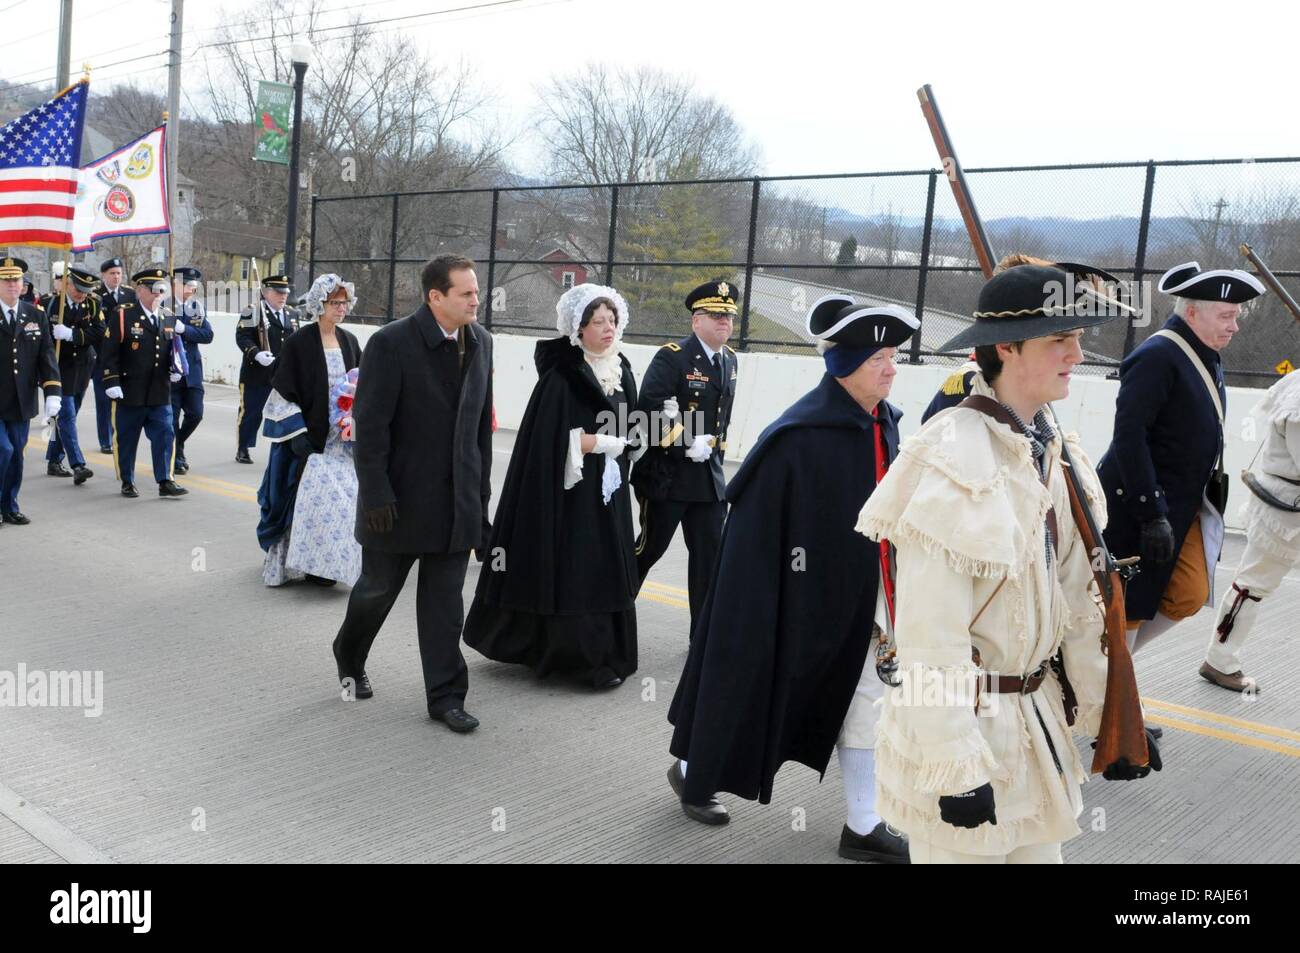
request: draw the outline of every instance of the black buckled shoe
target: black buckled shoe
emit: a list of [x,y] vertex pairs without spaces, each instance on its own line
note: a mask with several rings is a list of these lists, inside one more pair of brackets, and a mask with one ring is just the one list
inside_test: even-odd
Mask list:
[[93,472],[87,467],[83,465],[75,467],[73,471],[74,475],[74,485],[80,486],[93,477]]
[[729,823],[729,814],[725,806],[714,797],[710,797],[706,803],[701,805],[690,804],[682,800],[685,779],[681,772],[681,760],[675,760],[668,772],[668,780],[674,793],[678,798],[683,812],[691,819],[710,826],[719,826]]
[[246,464],[251,464],[254,462],[251,457],[248,450],[244,448],[238,448],[235,460],[237,463]]
[[68,478],[73,476],[72,472],[67,469],[61,462],[47,462],[47,476]]
[[858,835],[845,824],[842,831],[837,853],[840,857],[854,861],[893,864],[910,864],[910,859],[907,840],[905,836],[891,828],[882,821],[868,835]]
[[0,519],[5,523],[16,525],[28,525],[31,521],[30,519],[18,511],[0,513]]
[[469,733],[478,727],[480,723],[478,719],[471,715],[462,708],[453,708],[440,712],[430,712],[430,717],[435,720],[443,722],[451,731],[458,733]]
[[139,492],[133,483],[129,482],[123,482],[121,486],[121,496],[129,498],[136,498],[139,496]]
[[179,497],[188,494],[187,490],[171,480],[158,483],[158,492],[160,497]]

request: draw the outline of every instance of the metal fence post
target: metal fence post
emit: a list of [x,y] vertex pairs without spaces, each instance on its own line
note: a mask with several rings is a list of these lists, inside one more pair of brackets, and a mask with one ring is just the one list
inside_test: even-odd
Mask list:
[[[1137,300],[1142,304],[1144,311],[1149,310],[1151,303],[1141,289],[1145,267],[1156,166],[1155,161],[1148,161],[1146,171],[1143,202],[1134,265],[1134,287],[1140,296]],[[1132,317],[1127,321],[1122,357],[1127,358],[1134,346],[1136,326]]]
[[915,315],[920,324],[916,332],[912,335],[909,360],[910,364],[921,364],[920,353],[924,328],[924,311],[930,254],[938,172],[931,169],[928,178],[927,200],[918,273],[915,309]]
[[311,207],[309,219],[309,269],[308,280],[314,280],[315,272],[315,251],[317,216],[317,207],[318,195],[312,195],[311,200]]
[[610,218],[604,280],[605,286],[613,287],[613,272],[616,250],[616,233],[619,190],[618,186],[614,184],[611,188],[611,199]]
[[752,185],[751,208],[749,224],[744,281],[744,296],[742,305],[740,334],[738,351],[746,351],[749,332],[749,318],[752,295],[752,279],[755,265],[757,220],[759,207],[761,178],[755,177]]
[[387,310],[387,320],[392,321],[394,316],[396,259],[397,259],[397,240],[399,195],[395,191],[392,195],[392,206],[389,263],[390,269],[388,287]]
[[484,325],[489,331],[492,325],[496,258],[495,249],[498,226],[499,196],[500,189],[492,189],[492,196],[487,283],[488,297],[484,317]]

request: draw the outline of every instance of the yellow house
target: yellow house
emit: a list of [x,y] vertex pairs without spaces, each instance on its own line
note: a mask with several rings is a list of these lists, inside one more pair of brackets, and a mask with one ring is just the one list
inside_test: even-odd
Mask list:
[[253,281],[255,275],[262,277],[281,273],[284,265],[284,230],[240,222],[203,218],[194,227],[194,265],[202,271],[205,281],[215,281],[245,283]]

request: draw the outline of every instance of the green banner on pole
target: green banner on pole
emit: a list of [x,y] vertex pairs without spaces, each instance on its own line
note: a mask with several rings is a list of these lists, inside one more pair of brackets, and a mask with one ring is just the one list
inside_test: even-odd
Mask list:
[[293,97],[293,86],[286,84],[264,81],[259,81],[254,125],[257,133],[252,159],[288,165],[291,130],[291,112]]

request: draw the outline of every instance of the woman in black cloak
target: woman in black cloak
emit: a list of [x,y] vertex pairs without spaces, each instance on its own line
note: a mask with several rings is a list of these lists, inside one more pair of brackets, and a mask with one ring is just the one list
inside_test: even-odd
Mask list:
[[539,342],[535,351],[538,379],[516,438],[476,594],[466,619],[464,642],[492,660],[528,665],[540,676],[563,672],[595,687],[614,688],[637,669],[635,598],[637,579],[628,474],[629,415],[636,404],[636,385],[628,360],[618,350],[629,319],[625,300],[612,288],[584,283],[567,291],[557,304],[559,338]]

